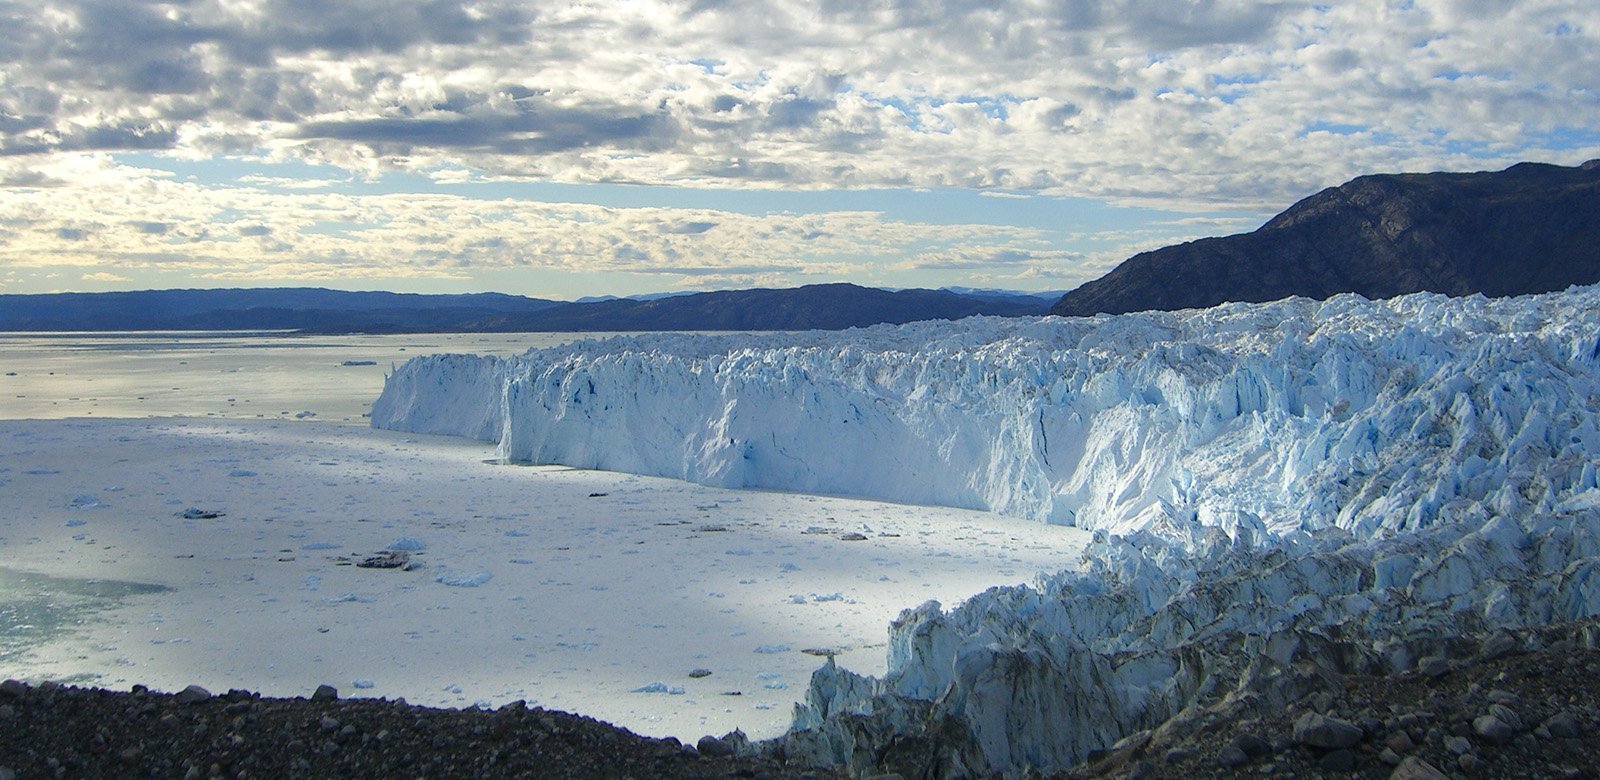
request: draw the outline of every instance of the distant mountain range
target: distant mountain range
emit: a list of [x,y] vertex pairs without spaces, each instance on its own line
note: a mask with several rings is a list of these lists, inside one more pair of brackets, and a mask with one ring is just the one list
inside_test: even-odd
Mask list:
[[1423,291],[1460,295],[1504,296],[1554,291],[1573,285],[1600,282],[1600,159],[1575,168],[1525,162],[1500,172],[1403,174],[1363,176],[1300,201],[1252,233],[1195,241],[1135,255],[1101,278],[1066,293],[1051,310],[1053,314],[1083,316],[1095,314],[1208,307],[1230,301],[1263,302],[1296,295],[1320,299],[1351,291],[1373,299]]
[[833,329],[931,319],[955,319],[980,314],[1016,316],[1045,314],[1052,300],[1034,294],[976,290],[969,294],[943,290],[885,290],[848,284],[826,284],[787,289],[756,289],[566,302],[499,294],[431,295],[341,291],[312,288],[279,288],[0,295],[0,331],[239,330],[291,330],[324,333],[479,332]]

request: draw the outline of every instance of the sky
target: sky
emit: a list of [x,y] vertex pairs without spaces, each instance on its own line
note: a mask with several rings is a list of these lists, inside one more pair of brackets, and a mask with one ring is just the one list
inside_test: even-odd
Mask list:
[[1188,239],[1249,231],[1299,199],[1367,172],[1496,170],[1525,159],[1572,166],[1600,156],[1600,4],[1592,1],[1360,0],[1321,4],[1224,0],[816,0],[552,2],[509,0],[0,0],[0,269],[0,293],[195,287],[316,286],[425,292],[497,291],[554,298],[845,281],[888,287],[970,286],[1042,291],[1072,289],[1138,252]]

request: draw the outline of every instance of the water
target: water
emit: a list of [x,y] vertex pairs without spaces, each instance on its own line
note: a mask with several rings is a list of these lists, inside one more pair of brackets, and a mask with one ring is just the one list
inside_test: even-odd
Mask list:
[[15,661],[35,645],[62,636],[73,627],[81,625],[98,612],[112,608],[130,597],[166,591],[164,586],[111,580],[57,577],[0,567],[0,668]]
[[445,352],[509,355],[601,335],[579,333],[350,335],[320,336],[265,332],[139,332],[135,333],[0,333],[0,419],[58,419],[76,417],[145,417],[196,416],[242,418],[295,418],[362,424],[391,367],[414,356]]

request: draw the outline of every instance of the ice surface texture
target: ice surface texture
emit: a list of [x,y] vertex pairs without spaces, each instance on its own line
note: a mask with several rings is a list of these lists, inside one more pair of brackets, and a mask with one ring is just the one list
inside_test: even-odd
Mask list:
[[582,344],[501,361],[447,357],[414,359],[394,374],[374,412],[374,425],[497,439],[506,458],[668,476],[711,484],[836,493],[976,508],[1101,530],[1080,571],[1060,573],[1031,587],[994,588],[949,611],[933,602],[907,612],[891,626],[888,674],[875,680],[827,665],[816,673],[790,734],[767,748],[869,772],[933,765],[952,775],[1063,768],[1129,734],[1227,702],[1279,707],[1309,691],[1306,675],[1393,671],[1491,630],[1600,615],[1600,429],[1600,287],[1498,301],[1419,294],[1374,303],[1354,296],[1086,319],[976,319],[841,332],[742,336],[652,336]]
[[373,426],[499,441],[503,458],[665,476],[711,485],[819,492],[971,508],[1119,533],[1153,529],[1170,538],[1189,538],[1210,527],[1246,527],[1276,536],[1337,526],[1361,536],[1412,529],[1477,511],[1513,515],[1570,500],[1595,487],[1600,287],[1500,301],[1421,294],[1373,303],[1355,296],[1082,319],[973,319],[834,332],[763,335],[657,335],[584,342],[504,359],[452,355],[415,358],[393,373],[373,410]]

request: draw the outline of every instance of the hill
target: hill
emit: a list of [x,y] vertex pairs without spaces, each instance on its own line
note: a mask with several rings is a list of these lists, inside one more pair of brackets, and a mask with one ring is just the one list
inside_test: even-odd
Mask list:
[[1457,296],[1478,293],[1494,297],[1554,291],[1600,281],[1600,159],[1575,168],[1525,162],[1499,172],[1365,175],[1300,201],[1252,233],[1189,242],[1135,255],[1103,277],[1064,294],[1050,313],[1071,316],[1208,307],[1230,301],[1263,302],[1297,295],[1320,299],[1351,291],[1373,299],[1425,291]]

